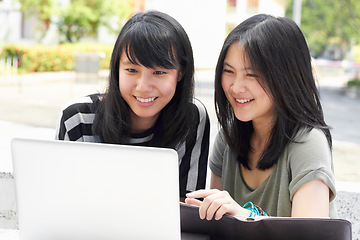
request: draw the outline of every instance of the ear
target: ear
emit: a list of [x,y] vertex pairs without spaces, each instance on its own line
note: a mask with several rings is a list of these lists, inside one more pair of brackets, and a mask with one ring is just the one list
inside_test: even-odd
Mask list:
[[184,70],[180,71],[178,73],[178,82],[180,82],[184,75]]

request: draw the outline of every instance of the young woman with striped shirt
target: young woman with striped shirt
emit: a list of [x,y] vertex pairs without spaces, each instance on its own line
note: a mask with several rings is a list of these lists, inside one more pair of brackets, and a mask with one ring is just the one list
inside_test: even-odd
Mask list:
[[[198,100],[194,98],[194,63],[192,49],[188,36],[180,24],[174,19],[168,15],[157,11],[150,11],[143,13],[137,13],[125,24],[120,33],[115,44],[112,55],[108,88],[104,94],[94,94],[77,100],[68,105],[62,110],[56,136],[60,140],[79,141],[173,148],[178,152],[179,162],[180,200],[184,200],[186,193],[205,187],[209,144],[209,132],[210,126],[208,114],[203,104]],[[154,185],[154,192],[159,190]]]

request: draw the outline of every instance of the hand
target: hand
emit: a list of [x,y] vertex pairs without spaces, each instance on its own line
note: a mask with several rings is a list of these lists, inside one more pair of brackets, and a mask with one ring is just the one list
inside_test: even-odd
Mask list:
[[[185,199],[185,203],[195,206],[199,206],[199,215],[201,219],[205,219],[210,220],[215,216],[215,221],[221,219],[224,214],[250,216],[250,210],[245,209],[240,206],[230,195],[227,191],[221,191],[217,189],[212,189],[208,190],[200,190],[186,194],[187,198]],[[195,198],[204,198],[203,202]]]

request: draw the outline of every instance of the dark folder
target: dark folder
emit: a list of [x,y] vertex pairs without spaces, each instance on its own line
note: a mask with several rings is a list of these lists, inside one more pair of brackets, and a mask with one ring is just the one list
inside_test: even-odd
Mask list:
[[198,208],[181,203],[180,207],[181,223],[181,229],[182,233],[199,234],[203,236],[208,236],[208,239],[217,240],[236,239],[267,240],[271,239],[278,240],[352,240],[351,222],[341,219],[319,218],[301,218],[279,217],[268,217],[259,219],[249,218],[240,219],[232,216],[226,215],[220,220],[201,220],[199,217]]

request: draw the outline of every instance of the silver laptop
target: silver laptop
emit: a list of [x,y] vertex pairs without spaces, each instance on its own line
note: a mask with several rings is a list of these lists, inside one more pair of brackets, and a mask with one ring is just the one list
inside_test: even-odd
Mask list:
[[11,143],[15,184],[16,188],[18,221],[20,233],[20,240],[82,240],[145,239],[180,239],[180,220],[178,166],[178,157],[176,151],[169,149],[103,144],[23,139],[13,139]]

